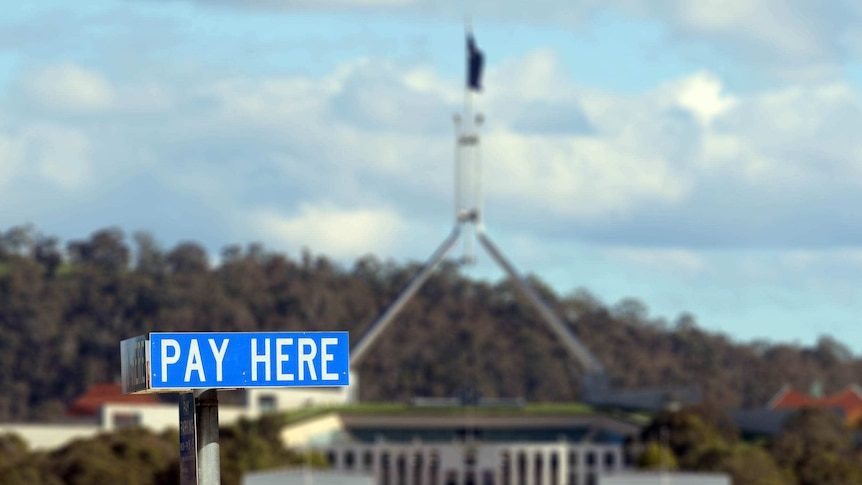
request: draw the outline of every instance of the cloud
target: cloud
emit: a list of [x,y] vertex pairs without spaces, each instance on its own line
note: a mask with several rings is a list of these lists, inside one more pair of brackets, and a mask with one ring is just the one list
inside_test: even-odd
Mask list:
[[420,133],[439,132],[449,128],[439,121],[448,118],[447,101],[444,97],[446,93],[441,92],[439,79],[428,78],[427,73],[421,71],[404,73],[390,62],[376,61],[362,61],[350,65],[348,69],[342,71],[345,81],[338,93],[330,102],[339,121],[354,124],[366,130],[385,130],[389,132],[405,132]]
[[750,47],[741,55],[762,56],[769,58],[776,56],[786,59],[800,58],[810,60],[827,54],[836,46],[830,45],[834,37],[828,29],[844,23],[838,17],[847,10],[841,2],[835,2],[831,7],[824,10],[804,1],[757,0],[715,0],[693,3],[682,0],[673,0],[664,3],[664,11],[660,6],[650,13],[669,16],[678,32],[691,36],[717,40],[722,44],[737,47]]
[[[517,57],[504,58],[487,68],[490,90],[475,99],[486,117],[481,149],[484,194],[489,213],[507,215],[501,229],[513,234],[533,231],[554,238],[573,237],[598,245],[693,250],[708,247],[762,247],[803,248],[853,245],[862,235],[862,226],[855,217],[862,167],[855,161],[862,147],[852,128],[862,122],[862,107],[856,87],[838,82],[803,84],[757,92],[735,92],[718,73],[701,69],[640,92],[623,94],[577,84],[555,49],[539,49]],[[164,71],[161,77],[128,78],[71,63],[51,64],[26,72],[16,86],[27,86],[23,80],[40,79],[31,89],[55,96],[57,111],[9,102],[0,143],[0,163],[6,183],[26,175],[65,189],[87,187],[96,174],[104,185],[146,173],[158,179],[160,189],[193,194],[205,205],[230,211],[256,213],[275,206],[293,209],[326,201],[334,208],[372,207],[425,220],[445,221],[452,196],[453,135],[449,114],[461,104],[461,80],[423,63],[377,58],[348,60],[321,74]],[[127,101],[131,92],[146,93],[134,106]],[[49,73],[60,73],[49,83]]]
[[18,149],[16,141],[10,136],[0,132],[0,187],[10,182],[16,175],[21,162],[20,155],[17,153]]
[[[527,3],[510,0],[477,0],[470,4],[472,17],[487,24],[523,24],[581,32],[591,19],[598,15],[610,13],[655,22],[667,32],[664,39],[665,47],[673,49],[682,55],[721,57],[746,65],[749,69],[796,81],[819,82],[840,72],[840,62],[858,57],[862,52],[862,39],[856,32],[862,17],[862,10],[857,3],[849,0],[838,0],[826,3],[803,0],[710,0],[694,2],[687,0],[665,0],[657,2],[630,0],[587,1],[541,0]],[[355,12],[382,12],[391,14],[420,15],[460,22],[465,9],[462,2],[429,0],[256,0],[244,2],[190,0],[203,5],[285,11],[301,9],[326,11],[336,9]]]
[[302,204],[295,216],[283,216],[271,211],[261,211],[252,216],[252,223],[258,233],[264,234],[289,247],[308,247],[336,258],[355,258],[368,253],[386,253],[392,249],[401,234],[405,229],[405,224],[397,214],[389,209],[358,209]]
[[511,126],[516,132],[528,134],[588,135],[593,133],[593,127],[588,118],[579,105],[573,102],[559,102],[540,101],[528,103]]
[[650,246],[803,247],[854,244],[862,235],[862,224],[850,208],[861,203],[858,188],[861,166],[856,162],[862,146],[850,127],[858,125],[862,111],[858,91],[842,83],[807,84],[741,96],[726,92],[714,74],[698,73],[637,96],[614,96],[607,93],[584,95],[581,102],[594,127],[592,136],[564,139],[512,135],[488,144],[499,149],[494,159],[511,160],[510,178],[493,182],[537,211],[541,200],[545,215],[563,216],[558,223],[570,225],[567,233],[605,244],[625,244],[633,241]]
[[[559,287],[586,286],[612,301],[635,294],[669,314],[690,309],[708,326],[786,320],[761,308],[792,308],[793,317],[822,327],[825,313],[852,323],[857,310],[862,222],[856,209],[862,202],[862,144],[854,128],[862,122],[859,86],[842,81],[841,62],[859,56],[858,7],[843,1],[815,5],[797,1],[706,2],[613,0],[513,2],[481,0],[472,4],[483,47],[489,52],[485,91],[473,99],[485,116],[481,152],[487,229],[517,268],[545,277],[554,274]],[[450,115],[463,103],[460,59],[447,65],[451,52],[430,60],[453,31],[460,31],[464,5],[451,2],[229,2],[231,10],[205,11],[170,2],[126,9],[116,6],[52,13],[0,30],[0,45],[13,54],[4,61],[0,87],[0,199],[6,207],[0,227],[29,222],[68,241],[110,224],[152,231],[161,241],[197,240],[216,252],[219,246],[255,240],[280,250],[304,246],[342,260],[368,253],[413,260],[426,258],[451,228],[454,140]],[[602,63],[606,77],[620,57],[597,54],[594,60],[570,44],[606,34],[607,18],[591,25],[593,15],[628,16],[624,23],[650,29],[650,45],[664,60],[655,72],[617,92],[599,79],[583,85],[584,72]],[[543,42],[554,47],[511,47],[510,31],[527,42]],[[309,19],[327,28],[284,32]],[[283,10],[241,15],[248,6]],[[487,256],[478,251],[481,263],[500,273]],[[339,15],[306,15],[318,7]]]
[[9,187],[15,180],[24,183],[36,180],[40,183],[46,182],[54,189],[70,190],[83,188],[92,181],[91,141],[85,133],[69,127],[55,124],[40,123],[26,126],[10,134],[0,133],[0,165],[1,183],[5,182]]
[[556,140],[551,137],[531,137],[509,132],[495,132],[486,136],[487,158],[495,163],[484,171],[488,174],[486,190],[489,197],[505,204],[517,204],[533,213],[584,221],[615,219],[620,215],[627,216],[640,204],[658,201],[671,203],[687,193],[687,181],[673,172],[665,161],[659,158],[648,158],[606,140],[577,138]]
[[31,100],[46,109],[69,112],[95,112],[107,110],[113,105],[115,98],[115,92],[110,83],[99,73],[74,64],[61,64],[48,66],[28,76],[23,82]]
[[680,82],[676,85],[677,95],[677,102],[679,106],[691,112],[698,120],[702,124],[707,126],[711,124],[714,119],[730,110],[736,103],[734,98],[722,95],[722,86],[720,80],[708,73],[699,73]]
[[[313,9],[317,10],[324,9],[348,9],[353,8],[358,9],[388,7],[402,7],[416,4],[419,0],[248,0],[242,3],[242,8],[285,9]],[[229,7],[237,7],[236,2],[229,0],[210,0],[203,2],[203,0],[197,0],[208,4],[212,4]]]
[[623,261],[626,265],[633,264],[655,270],[671,273],[680,273],[688,275],[695,275],[709,270],[709,265],[704,257],[693,251],[682,249],[654,249],[611,247],[602,251],[610,258]]
[[487,85],[495,87],[490,96],[492,102],[501,103],[507,99],[514,99],[520,102],[527,102],[557,100],[561,97],[568,97],[573,84],[558,52],[550,48],[539,48],[521,57],[504,59],[489,69]]

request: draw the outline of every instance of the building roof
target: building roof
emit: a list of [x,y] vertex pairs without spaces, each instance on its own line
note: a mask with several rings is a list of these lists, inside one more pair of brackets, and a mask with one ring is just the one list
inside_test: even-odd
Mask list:
[[857,422],[862,416],[862,391],[856,384],[851,384],[840,391],[823,397],[816,397],[799,391],[790,386],[784,386],[767,404],[767,409],[796,409],[804,407],[814,407],[836,409],[840,409],[848,422]]
[[[474,410],[464,410],[461,414],[424,412],[418,413],[355,413],[345,412],[304,420],[285,430],[288,435],[302,429],[314,429],[316,434],[300,437],[296,435],[285,439],[290,442],[298,442],[304,439],[319,442],[360,442],[371,443],[380,441],[399,442],[450,443],[454,441],[475,440],[485,442],[555,442],[563,440],[570,442],[621,443],[638,433],[642,426],[634,421],[618,416],[601,413],[555,414],[540,414],[501,410],[492,414],[483,414]],[[314,419],[320,420],[316,425]]]
[[397,415],[343,414],[342,419],[348,429],[371,429],[378,430],[391,429],[457,429],[466,427],[493,430],[527,429],[536,430],[541,429],[556,430],[568,428],[590,429],[595,428],[607,429],[619,434],[628,435],[640,432],[641,426],[622,418],[599,413],[564,415],[535,415],[520,413],[512,413],[493,415],[472,414],[466,411],[463,415],[437,415],[431,414]]
[[794,413],[794,409],[783,408],[785,409],[765,409],[743,410],[734,410],[730,412],[731,417],[736,427],[743,436],[750,438],[768,436],[773,436],[779,434],[783,429],[784,424],[788,417]]
[[78,397],[70,406],[67,410],[67,414],[71,416],[93,416],[98,414],[100,408],[105,404],[135,404],[139,405],[160,404],[155,396],[150,394],[123,394],[121,385],[116,383],[98,383],[90,386],[85,393]]

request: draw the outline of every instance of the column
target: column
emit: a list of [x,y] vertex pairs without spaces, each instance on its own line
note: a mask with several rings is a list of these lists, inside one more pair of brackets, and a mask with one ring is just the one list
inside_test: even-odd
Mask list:
[[511,473],[510,478],[510,485],[523,485],[523,481],[521,480],[521,476],[522,470],[520,457],[521,453],[518,448],[513,448],[510,450],[511,456],[510,454],[511,464],[510,469]]
[[542,472],[541,479],[542,485],[551,485],[551,451],[545,448],[540,451],[542,458]]
[[588,469],[588,465],[586,462],[586,456],[585,449],[591,445],[579,445],[576,450],[578,468],[577,466],[578,485],[582,485],[586,484],[586,480]]
[[558,464],[557,477],[558,475],[557,484],[560,485],[571,485],[568,483],[569,463],[569,446],[567,445],[559,445],[558,452]]

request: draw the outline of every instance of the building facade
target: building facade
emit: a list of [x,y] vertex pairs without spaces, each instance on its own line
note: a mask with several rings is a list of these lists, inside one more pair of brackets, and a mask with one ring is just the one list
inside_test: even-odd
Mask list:
[[596,485],[600,475],[625,470],[623,447],[619,444],[509,442],[492,444],[463,442],[459,443],[408,443],[368,443],[342,444],[316,448],[325,455],[334,470],[374,475],[377,485]]
[[639,431],[639,425],[623,419],[598,413],[544,415],[517,411],[484,413],[469,409],[462,414],[450,412],[420,412],[401,414],[372,414],[330,413],[292,425],[282,431],[282,439],[287,447],[297,450],[314,450],[324,455],[334,471],[371,475],[378,485],[597,485],[599,475],[627,470],[625,443]]

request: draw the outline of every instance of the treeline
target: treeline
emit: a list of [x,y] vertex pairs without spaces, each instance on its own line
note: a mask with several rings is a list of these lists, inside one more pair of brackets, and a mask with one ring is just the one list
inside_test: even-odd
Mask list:
[[[102,229],[84,239],[62,242],[31,227],[14,227],[0,232],[0,400],[0,421],[47,420],[62,416],[67,405],[93,383],[119,379],[119,340],[153,331],[257,331],[348,330],[353,345],[418,271],[420,264],[398,264],[369,255],[344,268],[324,256],[305,251],[293,258],[256,245],[226,247],[216,259],[192,241],[164,249],[146,232],[128,236],[118,229]],[[405,401],[415,396],[452,396],[467,393],[489,397],[523,397],[530,401],[568,401],[578,399],[580,368],[508,282],[492,283],[467,279],[451,261],[440,267],[377,342],[360,366],[361,397],[366,400]],[[862,370],[862,362],[838,341],[825,336],[813,347],[763,342],[734,342],[726,336],[701,330],[692,315],[683,314],[672,320],[650,316],[644,304],[630,298],[609,307],[583,290],[560,296],[534,277],[531,283],[608,369],[613,385],[628,388],[671,384],[699,386],[708,400],[722,407],[761,407],[785,382],[805,388],[818,380],[827,392],[853,382]]]
[[718,472],[728,473],[734,485],[845,485],[862,483],[862,451],[854,444],[856,432],[848,428],[836,413],[828,409],[805,408],[794,413],[785,422],[781,433],[768,439],[761,439],[754,442],[742,440],[727,414],[708,406],[698,406],[678,411],[665,411],[656,416],[643,431],[635,457],[636,464],[642,468],[655,469]]
[[[803,409],[788,418],[781,434],[754,442],[742,440],[726,413],[709,406],[697,406],[658,414],[629,447],[631,463],[640,469],[721,472],[730,475],[733,485],[844,485],[862,483],[862,453],[854,444],[854,431],[846,427],[838,415],[827,409]],[[157,434],[142,428],[128,428],[115,432],[78,440],[58,449],[49,451],[28,450],[26,444],[15,435],[0,435],[0,485],[17,485],[25,483],[35,485],[95,485],[119,483],[134,485],[179,485],[179,455],[177,451],[178,436],[176,430]],[[220,464],[221,484],[239,485],[247,472],[305,466],[326,467],[326,458],[319,453],[291,451],[283,447],[278,434],[288,416],[273,414],[257,420],[246,420],[220,430]]]
[[[180,485],[179,455],[177,445],[179,437],[176,431],[157,434],[142,428],[128,428],[114,433],[105,433],[92,438],[77,440],[53,451],[34,451],[27,448],[26,443],[13,434],[0,435],[0,485],[94,485],[115,484],[138,485]],[[244,420],[233,426],[221,428],[219,438],[221,483],[225,485],[238,485],[242,483],[242,476],[251,471],[296,466],[322,466],[326,464],[325,458],[316,453],[297,453],[284,448],[278,436],[284,417],[272,414],[259,420]]]

